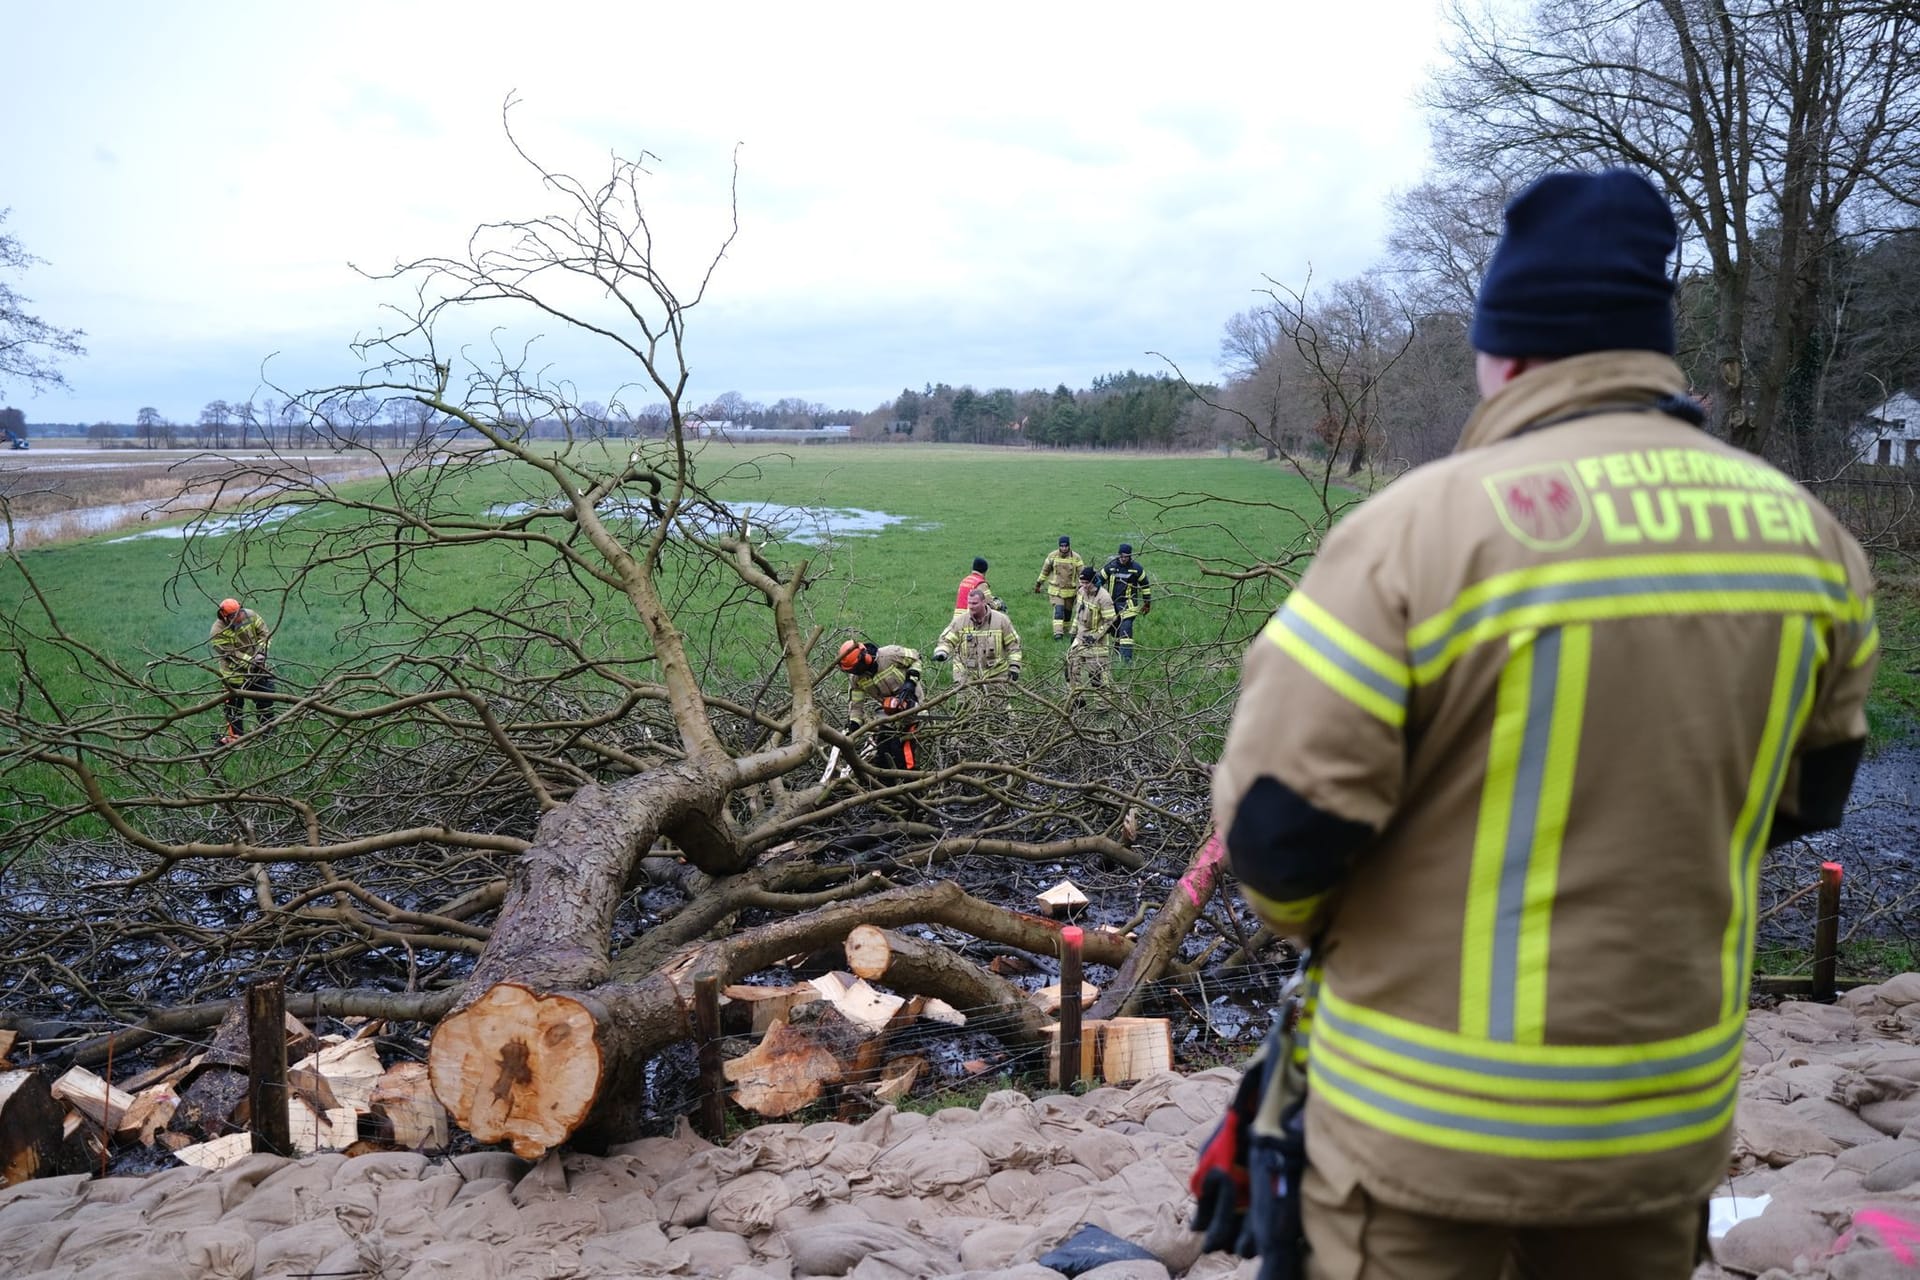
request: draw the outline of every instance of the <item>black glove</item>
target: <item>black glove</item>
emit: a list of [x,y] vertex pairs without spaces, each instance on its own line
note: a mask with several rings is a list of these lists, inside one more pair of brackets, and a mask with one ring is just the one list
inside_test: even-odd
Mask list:
[[1018,682],[1020,675],[1020,669],[1017,665],[1009,669],[1009,680],[1012,682]]
[[852,734],[858,731],[860,727],[860,723],[857,719],[849,718],[845,724],[845,733]]
[[916,706],[919,700],[919,690],[915,679],[909,678],[901,687],[899,695],[907,707]]
[[1189,1229],[1204,1232],[1202,1251],[1234,1250],[1244,1256],[1254,1256],[1246,1218],[1251,1197],[1247,1157],[1253,1141],[1252,1126],[1257,1112],[1265,1078],[1260,1061],[1250,1063],[1219,1126],[1201,1149],[1189,1186],[1198,1201]]

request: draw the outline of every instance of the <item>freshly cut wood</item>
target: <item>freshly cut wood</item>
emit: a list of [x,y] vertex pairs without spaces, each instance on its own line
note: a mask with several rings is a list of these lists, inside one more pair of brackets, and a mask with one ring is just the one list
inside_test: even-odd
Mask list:
[[1041,893],[1036,897],[1043,910],[1050,915],[1067,913],[1087,905],[1089,900],[1083,892],[1069,880],[1064,880]]
[[239,1162],[252,1154],[252,1139],[250,1134],[242,1132],[227,1135],[204,1142],[179,1148],[173,1153],[182,1163],[202,1168],[218,1170]]
[[108,1149],[107,1135],[101,1126],[81,1111],[68,1111],[65,1117],[62,1131],[69,1158],[79,1167],[90,1171],[103,1169]]
[[879,991],[864,980],[850,974],[837,971],[812,980],[811,984],[825,1001],[831,1004],[848,1019],[876,1033],[883,1031],[893,1016],[905,1002],[903,997]]
[[118,1131],[125,1116],[135,1101],[134,1095],[113,1086],[84,1067],[76,1066],[71,1068],[52,1084],[51,1089],[53,1096],[79,1110],[107,1131]]
[[406,1149],[445,1149],[449,1139],[448,1119],[445,1109],[433,1094],[427,1065],[417,1062],[403,1062],[389,1069],[376,1084],[372,1093],[371,1114],[384,1120],[394,1142]]
[[340,1107],[323,1111],[314,1107],[302,1097],[295,1096],[288,1098],[288,1137],[295,1156],[301,1156],[344,1149],[358,1139],[358,1115],[351,1107]]
[[178,1085],[184,1083],[184,1078],[202,1063],[204,1055],[194,1054],[169,1061],[122,1081],[119,1087],[130,1093],[138,1095],[152,1087],[159,1084]]
[[179,1095],[171,1084],[162,1083],[151,1086],[139,1092],[115,1132],[114,1137],[126,1140],[136,1140],[145,1146],[153,1146],[157,1132],[167,1126],[179,1104]]
[[325,1076],[316,1070],[306,1068],[294,1069],[290,1068],[287,1074],[287,1084],[291,1093],[304,1099],[315,1109],[323,1112],[339,1108],[343,1105]]
[[285,1017],[287,1036],[286,1056],[289,1062],[297,1061],[318,1051],[319,1040],[315,1033],[290,1012]]
[[722,994],[726,1001],[743,1004],[751,1010],[750,1030],[754,1035],[763,1035],[777,1021],[784,1020],[792,1008],[821,998],[819,990],[810,984],[790,986],[759,986],[736,984],[724,988]]
[[[1036,990],[1031,995],[1032,1002],[1048,1015],[1056,1015],[1060,1008],[1063,996],[1062,986],[1056,983]],[[1083,981],[1080,985],[1081,1000],[1083,1009],[1089,1007],[1100,996],[1100,990],[1096,985]]]
[[832,1052],[805,1033],[781,1021],[774,1025],[760,1043],[747,1053],[723,1064],[723,1075],[734,1087],[734,1100],[739,1106],[763,1116],[775,1118],[787,1116],[820,1098],[825,1086],[840,1079],[842,1065]]
[[839,1064],[839,1079],[846,1081],[864,1081],[872,1079],[877,1073],[883,1060],[891,1023],[883,1022],[877,1030],[870,1022],[849,1017],[832,1001],[824,1000],[796,1008],[790,1020],[790,1028],[806,1035],[815,1043],[832,1053]]
[[[1090,1080],[1095,1074],[1100,1023],[1093,1021],[1083,1021],[1080,1048],[1081,1067],[1077,1079]],[[1050,1084],[1061,1084],[1060,1028],[1058,1024],[1050,1024],[1046,1030],[1047,1058],[1047,1078]]]
[[911,1056],[891,1060],[883,1069],[880,1077],[872,1086],[873,1095],[880,1103],[897,1104],[906,1097],[921,1074],[928,1069],[928,1063],[923,1057]]
[[884,976],[891,962],[891,950],[884,931],[870,924],[861,924],[849,932],[844,946],[849,969],[862,979],[876,980]]
[[64,1111],[55,1100],[45,1077],[31,1070],[13,1070],[0,1074],[0,1186],[8,1186],[36,1177],[87,1171],[82,1161],[67,1148],[63,1128]]
[[[502,982],[491,987],[455,1020],[443,1021],[435,1033],[430,1064],[433,1090],[479,1142],[509,1142],[517,1155],[534,1160],[583,1122],[598,1092],[602,1067],[593,1011],[567,995],[542,996],[519,984]],[[338,1093],[340,1081],[330,1075]]]
[[371,1040],[357,1037],[347,1039],[325,1038],[317,1052],[295,1064],[289,1072],[311,1071],[323,1077],[338,1105],[364,1112],[370,1109],[373,1087],[386,1070],[379,1058],[377,1045]]
[[1104,1020],[1100,1036],[1100,1074],[1102,1079],[1111,1084],[1134,1082],[1155,1074],[1172,1070],[1171,1028],[1169,1020],[1162,1018],[1121,1017]]
[[180,1103],[170,1123],[173,1129],[207,1139],[223,1136],[232,1128],[234,1111],[245,1101],[248,1089],[250,1052],[244,1001],[236,1001],[230,1006],[202,1060],[180,1092]]
[[947,1002],[937,998],[928,998],[922,1010],[922,1016],[931,1021],[953,1026],[965,1026],[967,1022],[966,1015]]
[[0,1068],[7,1065],[8,1056],[17,1037],[17,1031],[13,1029],[0,1029]]

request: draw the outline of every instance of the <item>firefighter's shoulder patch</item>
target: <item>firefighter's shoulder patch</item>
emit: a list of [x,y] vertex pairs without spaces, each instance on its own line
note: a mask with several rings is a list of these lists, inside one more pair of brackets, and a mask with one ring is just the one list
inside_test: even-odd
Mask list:
[[1586,491],[1569,462],[1550,462],[1492,474],[1482,481],[1504,528],[1527,547],[1539,550],[1561,550],[1574,544],[1585,534],[1591,519],[1591,505]]

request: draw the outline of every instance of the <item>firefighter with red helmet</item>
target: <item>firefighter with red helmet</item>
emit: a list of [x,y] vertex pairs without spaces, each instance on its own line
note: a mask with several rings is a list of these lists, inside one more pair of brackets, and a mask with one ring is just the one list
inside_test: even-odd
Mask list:
[[888,768],[910,770],[917,766],[917,751],[914,739],[914,718],[907,714],[919,704],[922,675],[920,654],[914,649],[897,645],[878,646],[870,642],[849,639],[841,647],[837,661],[838,668],[851,676],[847,731],[853,734],[871,722],[876,725],[873,735],[876,763]]
[[209,639],[219,665],[221,679],[227,690],[224,708],[226,727],[218,742],[223,745],[236,741],[243,735],[245,706],[251,696],[261,728],[270,733],[274,717],[270,698],[276,687],[266,656],[271,633],[259,615],[232,597],[219,601]]

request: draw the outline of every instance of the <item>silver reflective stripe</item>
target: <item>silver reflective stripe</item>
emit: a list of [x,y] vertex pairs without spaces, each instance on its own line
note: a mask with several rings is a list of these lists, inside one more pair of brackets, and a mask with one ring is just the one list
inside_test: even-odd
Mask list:
[[1408,698],[1406,685],[1381,674],[1357,659],[1297,612],[1289,605],[1284,606],[1276,613],[1274,621],[1347,675],[1394,703],[1403,707]]
[[1516,1039],[1516,992],[1526,887],[1536,839],[1543,780],[1545,775],[1560,668],[1562,634],[1558,627],[1540,632],[1532,645],[1532,668],[1520,758],[1511,796],[1505,847],[1500,868],[1492,952],[1488,1034],[1497,1042]]

